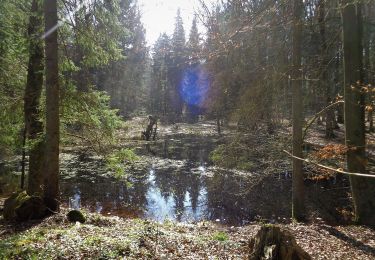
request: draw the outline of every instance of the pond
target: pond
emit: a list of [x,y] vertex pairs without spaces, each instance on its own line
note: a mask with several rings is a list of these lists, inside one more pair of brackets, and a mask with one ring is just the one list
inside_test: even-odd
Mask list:
[[[242,225],[253,219],[255,215],[250,206],[251,195],[246,192],[252,184],[249,179],[228,170],[215,168],[210,164],[209,157],[210,152],[221,142],[217,135],[202,135],[189,132],[185,134],[180,131],[176,133],[168,132],[159,137],[158,141],[146,143],[141,141],[135,141],[127,146],[132,146],[141,159],[139,163],[128,173],[127,181],[118,180],[107,172],[103,160],[94,156],[85,156],[73,153],[67,153],[61,154],[61,178],[60,182],[61,198],[63,205],[73,208],[83,207],[105,215],[114,215],[122,217],[140,217],[160,221],[167,220],[187,222],[193,222],[207,220],[233,225]],[[0,181],[4,183],[18,183],[18,177],[8,171],[6,175],[3,168]],[[8,186],[0,192],[5,193],[15,189]]]

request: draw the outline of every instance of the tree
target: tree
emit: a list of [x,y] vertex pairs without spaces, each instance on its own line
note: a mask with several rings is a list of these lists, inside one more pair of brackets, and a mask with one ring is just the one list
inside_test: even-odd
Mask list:
[[59,204],[58,200],[59,194],[59,139],[60,135],[59,126],[59,82],[58,59],[58,38],[57,29],[58,25],[57,6],[57,0],[44,0],[45,35],[45,55],[46,93],[46,133],[45,166],[44,197],[46,205],[50,210],[54,212],[59,210]]
[[194,65],[199,63],[199,56],[201,51],[200,40],[200,35],[198,31],[197,22],[197,20],[196,15],[193,20],[189,36],[189,39],[187,43],[187,51],[189,54],[189,58],[188,56],[189,61],[189,65]]
[[[292,71],[292,78],[293,114],[293,155],[302,159],[302,131],[303,117],[302,110],[303,112],[302,91],[301,93],[302,85],[301,60],[302,28],[303,5],[302,0],[293,0],[293,12],[292,35],[293,40],[292,59],[293,70]],[[293,218],[299,221],[303,220],[305,212],[304,201],[304,189],[302,161],[293,157],[292,202],[292,214]]]
[[[344,94],[345,104],[345,141],[348,149],[347,154],[347,167],[349,172],[366,173],[365,132],[364,96],[361,90],[361,84],[363,83],[362,56],[363,55],[361,41],[362,22],[361,5],[349,0],[342,0],[343,39],[344,59],[344,86],[345,90]],[[362,224],[375,225],[375,179],[355,176],[350,176],[350,180],[355,213],[355,221]]]
[[12,155],[23,147],[20,137],[20,133],[24,127],[23,107],[24,91],[27,79],[27,65],[29,54],[27,34],[27,29],[29,22],[31,6],[31,1],[28,1],[24,8],[20,8],[20,2],[12,0],[4,0],[0,2],[0,82],[0,160],[4,160],[7,156]]
[[32,0],[31,13],[29,21],[28,33],[29,39],[29,56],[27,80],[24,98],[25,138],[27,137],[31,142],[31,147],[29,153],[29,173],[27,190],[28,194],[42,194],[43,174],[43,140],[41,140],[44,131],[40,113],[40,100],[42,92],[43,84],[44,56],[43,47],[43,43],[39,36],[42,35],[43,26],[42,5],[40,0]]
[[[123,116],[129,116],[138,109],[139,110],[144,103],[147,95],[144,85],[144,77],[148,53],[148,49],[146,45],[145,34],[145,29],[141,21],[141,14],[136,0],[119,0],[119,11],[110,15],[113,17],[118,17],[118,23],[124,32],[119,33],[114,43],[118,43],[118,47],[121,51],[122,57],[117,60],[111,61],[108,65],[103,67],[99,72],[101,78],[97,85],[102,89],[107,91],[111,97],[111,103],[112,107],[117,108]],[[116,28],[116,24],[109,24],[108,26]]]
[[[325,22],[326,18],[326,11],[325,0],[320,0],[318,6],[318,15],[319,27],[321,42],[321,63],[320,68],[321,66],[320,77],[320,84],[325,91],[326,101],[327,99],[326,106],[330,105],[332,101],[331,89],[330,84],[328,81],[328,63],[327,59],[328,53],[326,34],[326,26]],[[326,125],[325,132],[327,138],[332,138],[334,135],[334,113],[332,109],[329,109],[326,114]]]
[[171,42],[167,34],[163,33],[158,39],[155,44],[153,50],[152,78],[153,78],[151,87],[150,92],[151,98],[151,112],[154,113],[161,114],[165,116],[172,111],[171,106],[171,102],[170,100],[172,91],[171,89],[171,85],[169,81],[169,73],[171,65]]
[[198,115],[202,112],[202,105],[199,101],[201,98],[203,101],[203,93],[201,93],[200,89],[205,84],[198,83],[202,70],[202,66],[200,66],[200,55],[201,51],[200,38],[197,25],[197,19],[198,18],[194,17],[190,31],[189,37],[188,41],[186,45],[186,49],[187,55],[186,54],[187,63],[183,78],[181,83],[180,90],[183,94],[182,94],[186,109],[186,119],[190,122],[194,122],[198,119]]
[[[363,4],[363,40],[364,62],[363,66],[364,74],[364,84],[369,84],[373,82],[374,78],[373,73],[375,65],[371,63],[371,45],[374,46],[375,42],[374,37],[375,33],[374,26],[371,26],[375,23],[375,18],[373,14],[375,5],[375,3],[369,1],[365,4]],[[366,106],[367,116],[367,120],[369,124],[369,132],[375,132],[373,116],[373,111],[375,107],[375,94],[369,91],[367,95]]]
[[171,99],[173,111],[176,117],[181,116],[182,112],[183,102],[180,93],[179,86],[182,79],[182,75],[186,65],[186,48],[185,31],[183,26],[183,22],[180,9],[178,9],[175,23],[175,27],[172,39],[171,69],[169,75],[169,79],[171,83],[172,87],[172,92]]

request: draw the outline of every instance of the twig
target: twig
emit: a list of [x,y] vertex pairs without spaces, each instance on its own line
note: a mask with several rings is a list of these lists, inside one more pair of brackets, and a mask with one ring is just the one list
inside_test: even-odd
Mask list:
[[309,159],[305,159],[295,156],[289,152],[285,150],[282,151],[287,154],[291,157],[305,162],[311,164],[315,165],[322,168],[329,170],[346,175],[353,176],[364,177],[375,178],[375,176],[374,174],[356,173],[347,172],[341,169],[337,169],[327,166],[326,166],[310,160]]
[[345,101],[341,100],[334,103],[333,103],[326,107],[322,110],[316,114],[315,115],[308,123],[305,128],[304,131],[302,139],[303,140],[305,139],[307,132],[307,131],[319,116],[327,111],[333,107],[342,103]]

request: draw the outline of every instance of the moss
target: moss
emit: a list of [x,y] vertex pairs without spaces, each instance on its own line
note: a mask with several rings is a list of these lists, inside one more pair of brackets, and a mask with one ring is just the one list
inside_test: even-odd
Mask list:
[[4,219],[9,221],[11,220],[15,220],[16,216],[16,214],[15,210],[19,205],[19,203],[27,197],[26,191],[20,191],[22,192],[13,193],[10,197],[5,200],[4,205],[4,211],[3,213]]
[[82,212],[78,210],[71,210],[67,215],[68,220],[71,222],[77,222],[84,223],[86,222],[86,218]]
[[216,232],[213,236],[213,238],[212,236],[213,240],[221,241],[223,242],[228,240],[229,238],[229,236],[224,232]]
[[33,219],[37,219],[41,218],[45,215],[46,209],[42,199],[37,196],[29,196],[25,191],[21,191],[11,195],[4,203],[4,213],[3,215],[5,220],[12,221],[25,221]]

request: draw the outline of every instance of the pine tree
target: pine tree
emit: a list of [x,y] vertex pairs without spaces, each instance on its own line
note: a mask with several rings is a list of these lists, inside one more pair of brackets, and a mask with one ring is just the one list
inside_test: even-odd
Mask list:
[[29,53],[28,72],[24,98],[25,138],[26,138],[33,142],[29,152],[29,170],[27,191],[29,195],[42,193],[43,175],[43,140],[39,140],[43,135],[44,129],[41,121],[40,108],[40,100],[42,92],[43,84],[44,56],[43,43],[40,37],[42,34],[43,29],[42,6],[41,2],[37,0],[33,0],[32,4],[28,30],[29,40]]
[[171,106],[173,110],[172,114],[170,116],[175,120],[180,118],[182,114],[183,102],[180,93],[180,84],[182,79],[182,75],[186,67],[187,58],[186,57],[186,48],[185,31],[183,25],[183,21],[181,15],[180,9],[178,9],[176,18],[175,27],[172,39],[171,69],[169,75],[169,79],[171,83],[172,87],[171,102]]
[[[184,82],[184,86],[185,90],[183,88],[181,91],[185,91],[197,94],[200,92],[199,87],[205,87],[199,85],[198,81],[201,74],[200,57],[201,52],[200,37],[198,30],[196,17],[194,17],[190,31],[189,38],[186,49],[187,55],[187,67],[185,71],[185,77],[182,79],[185,81],[192,81],[191,84],[187,82]],[[191,102],[186,102],[186,116],[187,120],[191,123],[195,122],[198,118],[198,116],[201,112],[201,108],[203,104],[192,104]],[[201,98],[195,95],[194,99]],[[192,99],[193,103],[197,102],[197,100],[193,100]]]
[[152,79],[153,77],[150,96],[151,94],[151,112],[154,113],[161,114],[164,116],[171,112],[171,95],[173,94],[169,80],[169,74],[171,70],[171,56],[172,50],[171,41],[167,34],[163,33],[158,39],[155,44],[153,50]]
[[199,58],[201,50],[200,39],[200,35],[198,31],[197,22],[197,20],[196,15],[193,20],[189,36],[189,39],[187,43],[187,51],[189,55],[188,60],[189,58],[189,65],[199,64]]
[[46,139],[45,164],[44,199],[47,207],[54,212],[59,210],[59,204],[58,200],[59,196],[59,143],[60,139],[59,122],[59,95],[58,50],[58,40],[56,26],[58,24],[57,7],[57,0],[44,0],[44,7],[45,31],[45,65],[46,69],[45,73],[46,77]]
[[130,116],[136,109],[140,107],[140,103],[146,99],[147,94],[144,88],[144,78],[146,63],[148,56],[148,49],[146,45],[145,34],[145,29],[141,21],[141,16],[139,8],[136,1],[132,0],[121,0],[119,4],[120,8],[118,15],[117,13],[119,23],[124,30],[119,36],[118,42],[122,57],[121,59],[111,62],[99,72],[101,78],[98,84],[101,88],[107,91],[111,97],[111,106],[120,110],[121,115],[126,116]]

